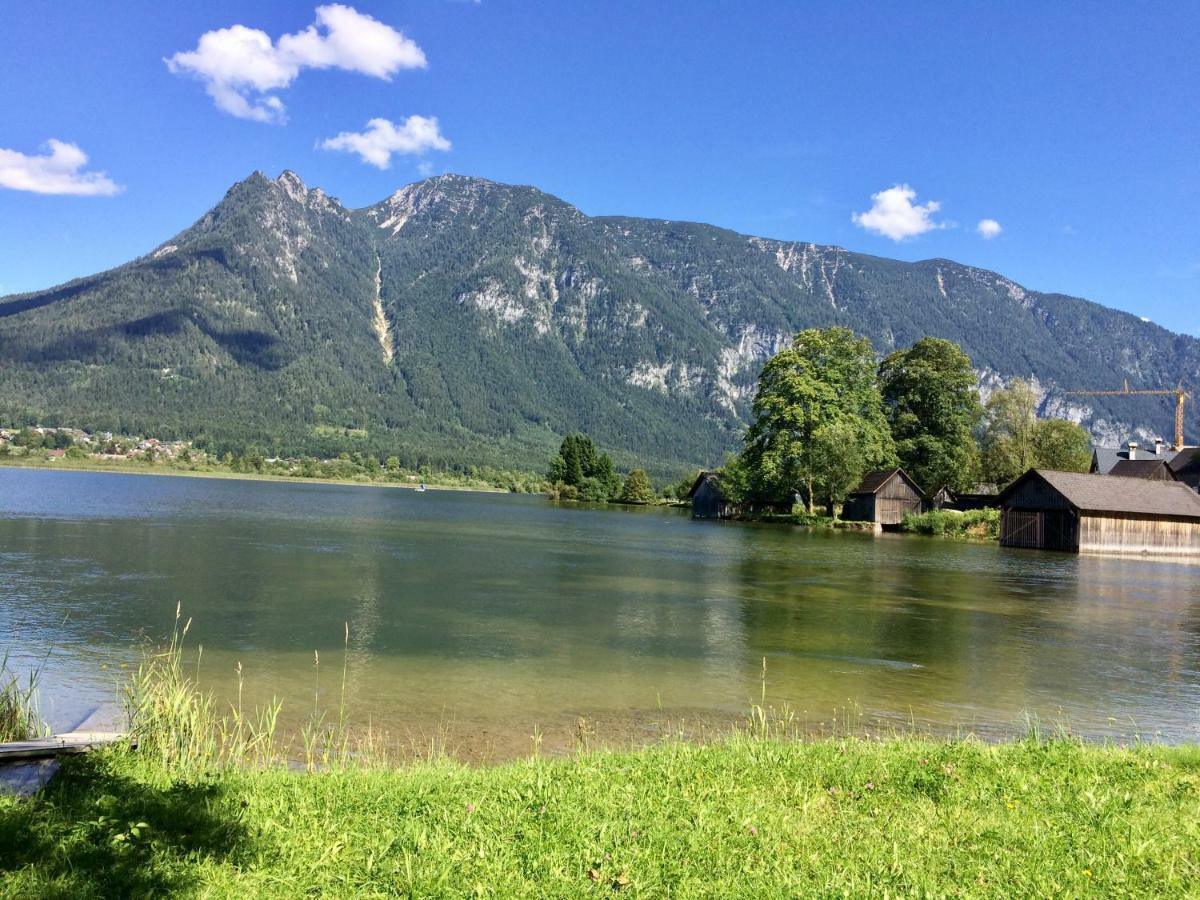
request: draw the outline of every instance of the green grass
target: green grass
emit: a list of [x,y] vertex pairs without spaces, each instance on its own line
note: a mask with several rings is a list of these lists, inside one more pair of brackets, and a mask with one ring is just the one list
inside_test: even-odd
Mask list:
[[1200,892],[1200,757],[1197,748],[1089,747],[1067,739],[1002,745],[901,738],[880,742],[850,739],[803,743],[745,736],[717,745],[668,744],[634,753],[590,753],[563,760],[534,759],[489,769],[469,769],[446,762],[389,770],[345,768],[309,775],[279,769],[164,772],[152,759],[119,749],[70,760],[61,778],[37,801],[0,800],[0,896],[71,898],[179,894],[222,897],[339,896],[610,896],[615,887],[632,896],[1134,896],[1180,896]]
[[137,749],[122,745],[64,760],[62,775],[34,800],[0,799],[0,897],[127,897],[176,895],[214,897],[575,897],[623,895],[647,897],[906,896],[1179,896],[1200,894],[1200,747],[1089,745],[1061,734],[997,744],[906,735],[798,740],[795,717],[767,706],[765,689],[744,724],[724,740],[702,746],[675,738],[636,752],[581,751],[563,759],[532,758],[490,768],[467,768],[443,756],[399,765],[369,734],[351,736],[343,698],[333,717],[316,708],[297,748],[274,732],[278,705],[247,715],[238,700],[224,713],[196,685],[181,648],[188,629],[177,616],[171,642],[143,665],[127,687]]

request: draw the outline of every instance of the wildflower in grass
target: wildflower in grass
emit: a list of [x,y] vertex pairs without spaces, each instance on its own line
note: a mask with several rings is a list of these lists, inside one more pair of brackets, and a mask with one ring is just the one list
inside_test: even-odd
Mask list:
[[874,782],[868,781],[865,786],[865,789],[872,792],[875,788]]
[[758,829],[753,825],[748,826],[748,831],[751,836],[757,837],[758,833]]
[[466,810],[468,814],[473,814],[476,810],[476,805],[473,803],[466,803]]

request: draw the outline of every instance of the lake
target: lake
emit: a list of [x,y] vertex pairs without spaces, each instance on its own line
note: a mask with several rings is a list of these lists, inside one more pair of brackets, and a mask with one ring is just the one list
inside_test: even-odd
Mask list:
[[248,703],[283,697],[286,723],[297,724],[317,705],[336,707],[345,664],[349,715],[415,745],[438,738],[467,760],[488,760],[528,754],[536,730],[550,753],[569,748],[582,717],[598,743],[640,743],[674,730],[719,730],[746,713],[761,691],[765,658],[767,702],[789,706],[817,734],[837,721],[870,731],[908,727],[1000,737],[1024,731],[1028,716],[1092,737],[1200,740],[1200,566],[1180,562],[1057,555],[924,538],[699,521],[676,509],[583,508],[530,496],[0,468],[0,647],[18,667],[40,666],[43,715],[57,727],[70,727],[97,702],[112,701],[117,684],[149,644],[168,636],[177,602],[193,621],[188,639],[203,683],[226,700],[234,695],[236,665],[244,667]]

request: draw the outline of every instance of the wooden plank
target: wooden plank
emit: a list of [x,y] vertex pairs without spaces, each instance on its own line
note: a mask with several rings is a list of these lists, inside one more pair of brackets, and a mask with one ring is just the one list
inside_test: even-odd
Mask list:
[[35,759],[52,757],[65,753],[75,753],[86,752],[98,746],[115,743],[126,739],[128,735],[118,732],[69,732],[51,737],[0,744],[0,761]]

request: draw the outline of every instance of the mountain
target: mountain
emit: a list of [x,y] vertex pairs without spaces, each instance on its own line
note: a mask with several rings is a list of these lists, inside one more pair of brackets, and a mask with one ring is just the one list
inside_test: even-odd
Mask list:
[[760,364],[802,327],[845,324],[868,336],[881,355],[932,333],[959,342],[973,358],[986,391],[1014,376],[1035,377],[1044,391],[1043,411],[1084,421],[1104,440],[1171,433],[1171,401],[1063,397],[1062,389],[1195,382],[1200,374],[1200,342],[1081,299],[1030,291],[994,273],[940,259],[906,263],[815,244],[749,237],[709,225],[620,217],[592,217],[537,189],[448,174],[409,185],[374,206],[354,211],[287,171],[274,180],[257,173],[235,185],[205,217],[139,260],[50,290],[0,298],[0,420],[72,424],[96,429],[205,439],[215,447],[253,444],[275,453],[326,453],[355,446],[419,463],[488,463],[540,468],[564,432],[585,429],[625,465],[638,461],[661,473],[718,461],[743,429]]

